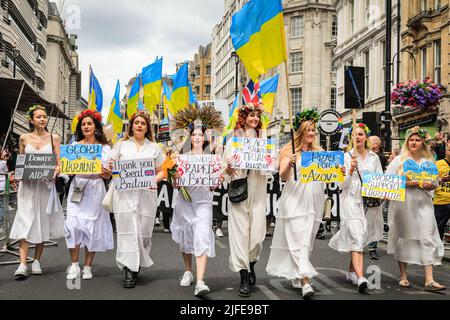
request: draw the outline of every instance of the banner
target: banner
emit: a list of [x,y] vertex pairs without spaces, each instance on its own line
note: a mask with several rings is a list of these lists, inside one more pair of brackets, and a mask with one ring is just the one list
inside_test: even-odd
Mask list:
[[62,145],[60,154],[61,160],[61,174],[88,174],[102,174],[102,164],[101,160],[102,154],[102,145],[98,144],[93,145],[83,144],[74,144],[70,145]]
[[220,185],[220,181],[219,179],[221,172],[221,155],[180,155],[179,157],[178,172],[182,175],[178,180],[178,184],[181,186],[206,186],[211,187]]
[[402,176],[393,175],[387,174],[375,173],[363,172],[363,176],[362,179],[363,183],[362,188],[362,196],[365,197],[384,199],[405,202],[405,197],[406,177]]
[[232,137],[232,144],[234,151],[234,161],[232,167],[239,169],[249,169],[267,171],[275,171],[277,166],[275,145],[272,139],[249,138],[243,137]]
[[341,171],[340,167],[344,166],[344,153],[340,151],[333,151],[331,152],[302,152],[301,157],[301,183],[308,183],[318,181],[329,183],[334,182],[344,182],[344,177]]
[[127,160],[114,162],[114,168],[112,174],[115,190],[120,191],[126,190],[141,189],[157,188],[157,185],[155,181],[156,176],[155,163],[155,159],[138,159],[136,160]]
[[56,154],[18,154],[16,160],[15,179],[22,180],[35,180],[52,179],[54,174],[56,163]]
[[404,163],[403,167],[404,173],[409,180],[419,182],[420,185],[425,182],[430,183],[436,181],[439,174],[436,164],[427,160],[420,165],[411,159],[407,159]]
[[170,134],[170,130],[169,123],[165,123],[167,124],[160,124],[159,127],[158,131],[157,140],[158,143],[171,141]]

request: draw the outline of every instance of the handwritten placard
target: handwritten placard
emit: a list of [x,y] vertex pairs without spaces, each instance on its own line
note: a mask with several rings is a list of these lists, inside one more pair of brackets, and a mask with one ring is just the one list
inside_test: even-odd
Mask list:
[[387,199],[395,201],[405,202],[405,197],[406,177],[402,176],[393,175],[387,174],[375,173],[363,172],[362,196],[366,197],[383,199]]
[[344,153],[340,151],[335,151],[331,152],[302,152],[301,157],[301,183],[308,183],[318,181],[329,183],[334,182],[341,182],[345,180],[340,168],[344,165]]
[[178,184],[181,186],[207,186],[211,187],[220,185],[220,181],[219,179],[221,171],[221,155],[181,155],[177,158],[179,162],[178,167],[178,173],[182,175],[178,180]]
[[272,139],[249,138],[237,137],[233,137],[232,142],[234,157],[233,168],[242,169],[248,169],[266,171],[275,171],[277,166],[275,145]]
[[88,145],[90,144],[73,144],[71,145],[62,145],[60,154],[61,160],[61,173],[66,174],[102,174],[102,164],[101,160],[102,154],[102,145],[98,144]]
[[409,159],[404,162],[403,168],[404,173],[409,180],[419,182],[419,184],[426,182],[426,183],[430,183],[435,182],[439,174],[438,168],[437,168],[436,164],[430,161],[426,161],[420,164],[420,165],[414,161]]
[[155,159],[138,159],[136,160],[127,160],[114,162],[114,166],[112,174],[115,190],[120,191],[127,190],[157,188],[156,180]]
[[19,154],[16,161],[15,178],[22,180],[33,180],[52,179],[54,174],[56,163],[56,154]]

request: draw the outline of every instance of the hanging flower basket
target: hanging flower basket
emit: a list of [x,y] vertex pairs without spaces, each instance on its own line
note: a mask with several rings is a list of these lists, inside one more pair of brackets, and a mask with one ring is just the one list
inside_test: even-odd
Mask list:
[[437,108],[446,92],[446,88],[439,84],[434,83],[431,79],[427,77],[421,82],[416,80],[414,81],[411,80],[406,82],[398,83],[392,93],[391,96],[392,103],[403,107],[407,107],[424,110],[433,110]]

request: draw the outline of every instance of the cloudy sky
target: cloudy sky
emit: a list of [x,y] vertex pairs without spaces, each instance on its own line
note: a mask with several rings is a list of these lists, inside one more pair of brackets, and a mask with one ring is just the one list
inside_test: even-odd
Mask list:
[[164,56],[163,73],[171,74],[175,72],[175,63],[192,59],[199,46],[208,44],[212,40],[211,35],[214,25],[219,22],[224,13],[224,0],[110,0],[55,0],[59,7],[63,5],[61,13],[65,21],[68,34],[76,33],[78,37],[78,50],[80,58],[80,68],[82,72],[82,96],[87,99],[88,93],[88,71],[90,63],[103,89],[103,110],[109,108],[117,79],[121,82],[121,98],[125,92],[125,84],[145,66],[153,62],[157,56]]

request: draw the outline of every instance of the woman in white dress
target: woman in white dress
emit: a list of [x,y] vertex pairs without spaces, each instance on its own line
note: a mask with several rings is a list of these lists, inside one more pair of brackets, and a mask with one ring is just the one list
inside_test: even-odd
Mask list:
[[[364,171],[383,173],[380,161],[378,156],[370,150],[368,139],[370,131],[365,124],[359,123],[353,131],[355,136],[351,141],[349,148],[349,152],[345,154],[344,161],[347,174],[341,188],[343,190],[342,195],[340,215],[340,229],[330,241],[328,246],[340,252],[350,252],[351,259],[347,276],[347,280],[358,286],[358,291],[363,294],[368,294],[368,282],[364,275],[363,250],[371,241],[379,240],[381,239],[368,238],[369,232],[366,217],[366,209],[363,204],[361,179]],[[353,139],[356,143],[356,148],[352,149],[353,143]]]
[[300,172],[301,161],[296,161],[301,158],[302,152],[311,151],[321,151],[316,144],[316,124],[320,117],[319,113],[313,110],[305,110],[301,113],[297,113],[294,124],[296,153],[292,154],[292,143],[284,146],[280,153],[280,177],[287,182],[282,192],[278,211],[275,216],[276,221],[271,250],[266,270],[270,276],[282,277],[301,285],[304,299],[310,298],[315,294],[309,280],[318,274],[310,262],[314,241],[321,222],[323,218],[325,195],[325,182],[313,182],[306,184],[294,180],[293,166],[297,163],[297,171]]
[[[85,110],[78,117],[78,123],[76,129],[76,136],[77,144],[102,144],[102,175],[76,175],[72,181],[68,195],[67,208],[67,215],[65,223],[66,244],[69,249],[72,264],[68,268],[67,280],[73,280],[80,276],[81,271],[79,264],[80,248],[85,248],[85,261],[81,279],[88,280],[92,279],[92,264],[96,252],[104,252],[114,248],[114,243],[113,232],[109,214],[102,206],[102,202],[106,192],[105,185],[103,179],[109,178],[111,174],[109,167],[109,155],[111,150],[106,137],[103,131],[102,121],[100,113],[92,110]],[[72,202],[74,191],[77,187],[84,188],[83,194],[80,202]]]
[[[214,187],[202,186],[191,186],[186,188],[192,198],[190,201],[184,199],[182,192],[178,192],[171,224],[172,239],[180,246],[185,267],[185,271],[180,283],[181,286],[189,286],[193,283],[192,260],[192,256],[196,256],[196,285],[194,293],[195,296],[201,296],[206,295],[210,291],[209,287],[205,284],[204,277],[207,264],[207,259],[215,256],[215,239],[212,227],[212,208],[213,192],[223,181],[223,177],[219,177],[220,184]],[[191,107],[177,113],[175,117],[174,122],[179,125],[173,129],[186,128],[190,134],[186,142],[189,151],[185,154],[200,155],[205,154],[205,149],[210,145],[206,137],[212,129],[222,133],[223,127],[223,121],[219,112],[211,107],[207,107],[200,109]],[[174,181],[174,187],[179,189],[176,178]],[[191,122],[191,119],[202,119],[202,120]]]
[[[404,287],[410,287],[406,272],[407,264],[413,264],[424,266],[425,276],[425,291],[442,291],[446,287],[436,282],[433,277],[433,265],[441,265],[441,260],[444,254],[444,247],[439,235],[437,224],[434,215],[434,209],[432,199],[432,191],[437,188],[437,184],[424,183],[420,185],[417,181],[406,181],[406,202],[391,201],[389,208],[389,225],[388,254],[394,254],[394,259],[398,261],[400,272],[399,286]],[[388,167],[387,174],[404,175],[403,165],[406,160],[411,159],[420,165],[426,161],[434,162],[434,157],[426,141],[428,134],[426,130],[416,127],[411,129],[408,133],[400,155],[395,158]]]
[[[126,288],[134,288],[136,284],[136,280],[141,267],[150,267],[153,263],[150,254],[152,243],[152,237],[157,208],[157,188],[150,190],[123,190],[114,192],[113,201],[113,209],[115,217],[117,232],[117,245],[116,262],[118,267],[123,271],[124,277],[123,286]],[[111,158],[114,161],[124,160],[147,159],[151,158],[155,159],[156,169],[157,174],[156,179],[156,183],[160,182],[164,177],[161,169],[161,165],[164,159],[162,151],[159,145],[155,143],[151,129],[151,124],[149,116],[145,112],[139,111],[129,119],[129,125],[125,139],[117,143],[113,148]]]
[[[42,270],[40,264],[40,259],[42,255],[44,246],[44,242],[54,239],[60,238],[64,236],[64,217],[62,209],[58,201],[56,201],[57,195],[54,180],[48,181],[35,180],[33,181],[20,181],[17,198],[18,202],[18,206],[10,234],[10,238],[20,240],[19,244],[20,264],[14,275],[15,279],[21,280],[27,277],[29,273],[26,263],[29,248],[29,244],[35,244],[35,253],[31,273],[35,275],[42,274]],[[59,169],[60,139],[58,135],[52,135],[47,131],[48,117],[47,113],[44,107],[38,106],[33,106],[28,112],[30,129],[31,133],[21,135],[19,141],[20,154],[37,154],[56,154],[57,159],[57,163],[54,176],[58,175]],[[49,213],[49,204],[57,204],[53,206]]]
[[[249,297],[251,293],[251,286],[256,285],[256,277],[254,267],[259,258],[266,233],[266,192],[268,176],[266,172],[257,170],[232,169],[232,164],[234,161],[232,142],[230,139],[226,146],[223,158],[225,162],[225,168],[224,175],[226,182],[247,178],[247,192],[248,196],[246,200],[235,203],[229,202],[228,229],[229,233],[230,251],[229,266],[232,272],[239,272],[241,277],[239,293],[240,297]],[[250,104],[239,108],[238,120],[234,133],[237,136],[260,138],[262,125],[260,117],[263,110],[260,105]]]

